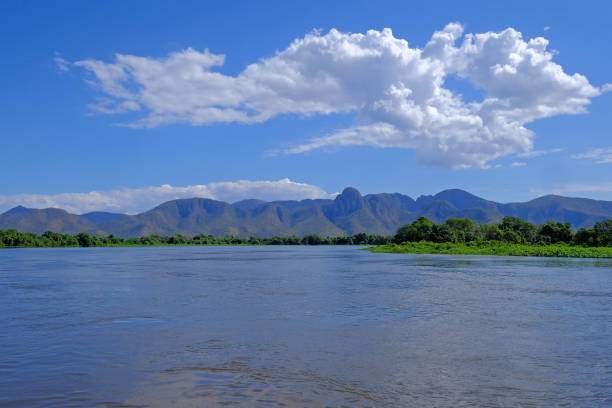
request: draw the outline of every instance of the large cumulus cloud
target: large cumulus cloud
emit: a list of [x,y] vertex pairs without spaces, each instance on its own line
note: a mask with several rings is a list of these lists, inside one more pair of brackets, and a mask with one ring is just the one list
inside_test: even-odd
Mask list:
[[[74,63],[92,73],[91,83],[100,89],[104,96],[92,108],[104,113],[145,112],[140,119],[126,125],[136,127],[152,127],[172,123],[200,125],[228,122],[261,123],[284,113],[305,116],[355,112],[354,126],[312,139],[282,151],[291,154],[328,147],[359,145],[416,149],[416,159],[423,164],[455,168],[468,167],[485,167],[489,161],[508,154],[531,151],[534,134],[524,125],[535,120],[562,114],[583,114],[591,99],[610,89],[609,84],[599,88],[591,85],[584,75],[565,73],[562,67],[553,61],[553,53],[547,50],[548,41],[541,37],[525,40],[520,32],[511,28],[498,32],[465,35],[460,24],[451,22],[441,31],[435,32],[424,48],[411,47],[406,40],[394,37],[391,29],[371,30],[365,33],[344,33],[334,29],[326,33],[314,32],[292,42],[287,48],[248,66],[235,77],[218,72],[225,60],[225,56],[189,48],[160,59],[118,54],[112,63],[89,59]],[[464,79],[484,93],[484,97],[475,101],[468,100],[445,84],[449,77]]]

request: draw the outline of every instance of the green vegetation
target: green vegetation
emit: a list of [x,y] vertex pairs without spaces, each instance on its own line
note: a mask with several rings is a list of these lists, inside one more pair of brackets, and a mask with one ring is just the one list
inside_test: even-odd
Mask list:
[[373,252],[396,253],[463,254],[526,256],[557,257],[612,257],[612,219],[596,223],[593,228],[581,228],[574,234],[569,223],[550,221],[537,226],[519,218],[505,216],[501,223],[492,225],[478,224],[467,218],[450,218],[443,224],[434,223],[422,216],[412,223],[399,228],[391,243],[368,249]]
[[264,238],[241,238],[233,236],[218,237],[202,234],[191,237],[183,235],[165,236],[154,235],[136,238],[121,238],[111,235],[103,237],[82,233],[76,235],[62,234],[48,231],[39,236],[33,233],[23,233],[16,230],[0,230],[0,248],[45,247],[99,247],[144,246],[211,245],[378,245],[368,249],[373,252],[463,254],[560,257],[612,257],[612,219],[596,223],[592,228],[581,228],[574,234],[570,224],[551,221],[538,226],[527,222],[519,218],[506,216],[500,223],[492,225],[478,224],[467,218],[450,218],[443,224],[434,223],[422,216],[412,223],[400,227],[394,237],[361,233],[351,236],[323,237],[313,234],[302,237],[293,236]]
[[564,244],[539,245],[513,244],[496,241],[476,241],[465,243],[439,243],[424,241],[419,242],[407,242],[403,244],[396,244],[392,243],[380,246],[366,248],[372,252],[379,253],[404,253],[427,254],[454,254],[477,255],[520,256],[545,257],[563,257],[586,258],[612,258],[612,247],[587,247]]
[[351,236],[323,237],[313,234],[302,237],[293,236],[283,237],[277,236],[269,238],[259,238],[253,237],[246,239],[229,235],[224,237],[215,237],[211,235],[198,235],[191,237],[182,235],[166,236],[154,235],[136,238],[121,238],[111,235],[104,237],[100,237],[83,233],[77,235],[61,234],[48,231],[39,236],[33,233],[23,233],[13,229],[9,230],[0,230],[0,248],[64,247],[109,247],[132,246],[167,246],[190,245],[383,245],[391,242],[392,237],[361,233]]

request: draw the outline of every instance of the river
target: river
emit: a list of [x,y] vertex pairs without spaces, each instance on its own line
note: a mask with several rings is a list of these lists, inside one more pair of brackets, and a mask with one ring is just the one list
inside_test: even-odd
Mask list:
[[491,257],[479,256],[371,254],[356,247],[267,247],[180,247],[23,249],[0,251],[0,407],[201,407],[216,406],[273,407],[531,407],[612,407],[612,260]]

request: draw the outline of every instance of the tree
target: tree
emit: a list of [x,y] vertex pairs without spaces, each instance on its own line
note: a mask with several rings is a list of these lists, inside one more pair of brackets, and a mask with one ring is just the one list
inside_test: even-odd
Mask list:
[[434,224],[431,231],[430,236],[431,241],[439,243],[450,242],[454,241],[453,233],[451,229],[448,225],[444,224]]
[[592,246],[598,246],[597,238],[596,234],[593,228],[581,228],[575,233],[573,242],[575,245]]
[[319,235],[315,234],[309,234],[311,235],[307,235],[302,238],[302,244],[305,245],[319,245],[323,244],[323,240]]
[[[538,229],[538,241],[542,241],[547,242],[554,244],[561,242],[568,243],[572,241],[573,237],[570,223],[562,223],[555,221],[549,221],[544,224],[540,225]],[[548,239],[543,238],[548,236]]]
[[499,229],[498,225],[491,225],[483,224],[479,226],[480,233],[485,240],[494,241],[503,241],[503,232]]
[[397,243],[408,242],[412,242],[426,240],[431,240],[431,235],[433,224],[430,220],[422,216],[409,225],[407,224],[399,228],[395,236],[394,237],[393,242]]
[[[527,244],[535,242],[537,234],[537,228],[536,226],[517,217],[505,216],[500,224],[498,224],[499,229],[504,233],[504,241],[506,236],[516,239],[513,234],[506,234],[506,232],[513,232],[518,235],[519,239],[518,243],[527,243]],[[511,243],[516,241],[507,241]]]
[[86,247],[95,246],[96,242],[95,237],[92,236],[84,232],[81,232],[76,236],[79,246],[84,247]]
[[521,243],[522,241],[520,234],[513,230],[504,230],[502,233],[502,239],[504,242],[513,243]]
[[191,239],[181,234],[179,234],[169,237],[169,238],[167,242],[169,244],[176,245],[180,245],[188,243]]
[[14,229],[7,230],[2,230],[0,237],[5,247],[18,247],[25,246],[26,240],[25,235],[21,233]]
[[412,230],[412,226],[409,224],[405,224],[398,229],[393,239],[393,242],[397,244],[401,244],[401,243],[409,241],[412,237],[413,235]]
[[597,242],[602,246],[612,246],[612,218],[607,220],[598,222],[594,225],[593,229],[596,236]]
[[354,235],[352,240],[355,245],[366,245],[369,243],[370,239],[369,240],[370,237],[365,233],[362,232]]
[[450,230],[453,237],[453,242],[467,242],[475,240],[477,237],[477,226],[475,222],[468,218],[450,218],[446,220],[446,224]]

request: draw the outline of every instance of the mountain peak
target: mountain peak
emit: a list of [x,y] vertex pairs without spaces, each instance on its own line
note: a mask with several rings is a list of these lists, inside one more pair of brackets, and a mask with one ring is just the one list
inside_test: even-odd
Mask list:
[[266,201],[257,199],[247,199],[239,201],[238,201],[231,204],[234,208],[245,210],[256,208],[256,207],[266,203]]
[[335,201],[338,202],[358,202],[362,200],[362,196],[361,194],[356,188],[352,187],[346,187],[342,192],[342,193],[337,196],[336,195]]
[[343,190],[343,192],[334,199],[335,206],[338,211],[343,214],[348,214],[363,208],[364,204],[364,200],[359,191],[352,187],[348,187]]
[[35,211],[35,209],[29,208],[24,207],[24,206],[19,205],[15,207],[10,209],[3,214],[26,214]]
[[472,194],[464,190],[456,188],[452,188],[454,189],[447,189],[443,190],[435,195],[436,196],[447,194],[459,194],[463,195],[474,196],[474,194]]
[[463,210],[473,208],[487,208],[494,209],[496,204],[461,189],[446,189],[432,196],[422,196],[417,199],[417,204],[421,207],[436,201],[447,201],[460,210]]
[[361,197],[361,194],[356,188],[352,187],[348,186],[350,187],[346,187],[339,196],[354,197]]

